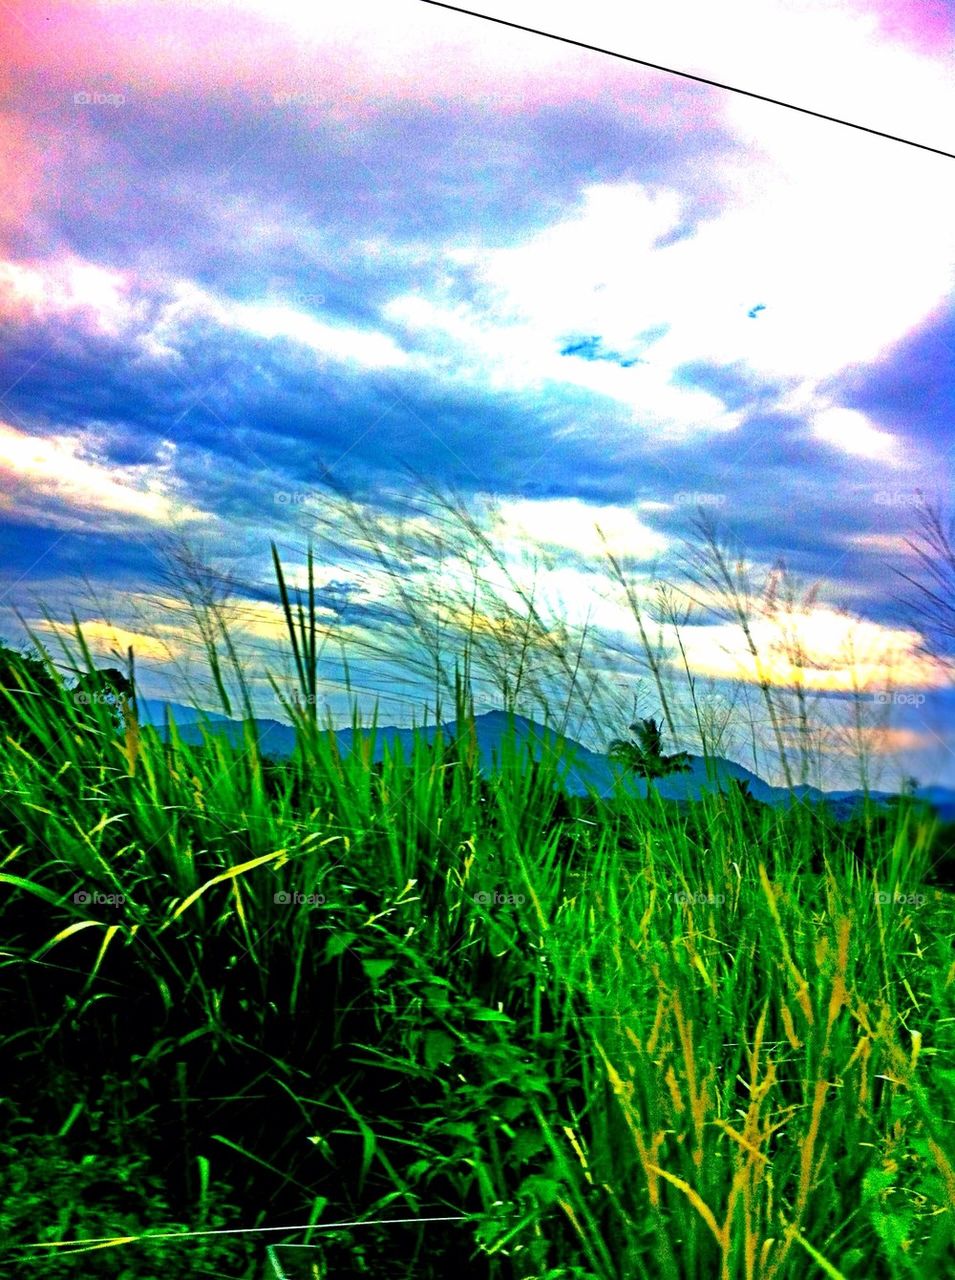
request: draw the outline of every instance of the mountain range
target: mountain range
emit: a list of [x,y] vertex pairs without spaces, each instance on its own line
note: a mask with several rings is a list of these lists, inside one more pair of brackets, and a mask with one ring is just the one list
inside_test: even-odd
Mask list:
[[[705,791],[723,789],[731,778],[747,784],[753,799],[770,805],[787,805],[795,802],[826,802],[838,817],[848,817],[865,796],[861,790],[838,790],[826,792],[812,786],[781,787],[770,785],[749,769],[725,757],[690,756],[690,771],[651,781],[650,786],[664,799],[682,801],[698,799]],[[555,749],[560,750],[560,776],[566,792],[583,797],[592,789],[602,796],[611,794],[618,776],[625,788],[644,794],[647,784],[610,759],[523,716],[513,714],[515,738],[520,743],[528,742],[534,760]],[[154,725],[163,736],[167,735],[167,718],[171,716],[182,741],[199,746],[207,733],[223,733],[234,746],[244,741],[244,723],[215,712],[209,712],[162,700],[141,698],[138,703],[140,723]],[[489,770],[501,753],[511,716],[497,709],[474,717],[481,766]],[[255,722],[263,755],[287,758],[295,747],[295,729],[290,725],[274,719],[257,718]],[[416,729],[382,725],[376,730],[372,761],[381,761],[387,747],[399,742],[407,759],[417,734],[431,743],[439,726],[427,725]],[[913,796],[933,806],[944,821],[955,821],[955,789],[942,786],[918,787]],[[352,751],[354,732],[350,727],[334,731],[342,756]],[[875,790],[869,797],[886,803],[894,793]],[[456,732],[455,720],[443,723],[442,732],[449,736]],[[372,731],[364,728],[361,735],[367,738]]]

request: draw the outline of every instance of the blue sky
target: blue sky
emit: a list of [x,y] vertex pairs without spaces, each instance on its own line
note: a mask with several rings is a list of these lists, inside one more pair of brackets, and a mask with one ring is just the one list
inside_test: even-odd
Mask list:
[[[864,688],[919,692],[923,703],[871,732],[874,751],[926,780],[955,778],[945,683],[918,658],[918,639],[892,600],[918,493],[949,498],[955,397],[955,162],[917,149],[409,0],[356,3],[333,15],[296,3],[139,3],[5,6],[11,61],[3,109],[5,207],[0,214],[0,635],[19,638],[18,610],[34,627],[75,607],[100,655],[133,642],[148,692],[181,697],[183,683],[166,658],[189,648],[157,603],[160,535],[174,528],[195,538],[243,584],[239,628],[262,656],[274,644],[279,621],[268,546],[273,537],[297,565],[329,472],[386,521],[416,474],[454,489],[476,509],[495,499],[506,545],[549,554],[548,586],[569,618],[594,605],[608,638],[624,637],[627,617],[600,575],[599,521],[646,583],[652,566],[674,574],[688,524],[701,502],[766,570],[779,558],[822,593],[800,624],[816,688],[837,696],[853,686],[844,655],[851,634],[865,638]],[[557,2],[475,7],[955,151],[955,20],[945,4],[787,3],[671,4],[664,15],[628,19],[605,0],[583,7]],[[346,531],[324,547],[320,573],[331,621],[347,599],[354,626],[372,631],[383,594]],[[692,669],[721,689],[746,670],[736,638],[703,617],[690,629]],[[366,687],[395,688],[366,661]]]

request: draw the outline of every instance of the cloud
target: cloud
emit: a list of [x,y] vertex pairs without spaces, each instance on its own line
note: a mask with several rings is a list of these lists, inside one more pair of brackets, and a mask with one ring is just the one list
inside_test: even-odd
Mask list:
[[814,414],[812,418],[812,433],[818,438],[853,456],[889,461],[894,459],[899,442],[890,433],[878,430],[864,414],[856,410],[838,407],[833,407]]
[[734,623],[705,624],[685,629],[684,644],[691,668],[698,674],[724,679],[741,678],[753,683],[764,677],[770,685],[785,688],[801,682],[808,690],[833,691],[933,688],[943,679],[936,666],[918,654],[918,635],[912,631],[883,626],[825,606],[817,605],[802,612],[777,619],[756,619],[750,626],[760,658],[758,662],[751,655],[741,629]]
[[889,428],[906,436],[910,449],[916,441],[921,450],[951,465],[950,431],[955,417],[955,312],[950,297],[925,322],[903,336],[877,362],[846,370],[829,390],[848,407],[859,410],[884,423]]
[[[662,554],[669,544],[666,538],[640,521],[632,510],[615,506],[598,506],[575,499],[523,500],[510,499],[500,503],[498,510],[497,533],[505,547],[519,541],[527,546],[573,553],[577,556],[599,562],[605,561],[605,546],[616,555],[639,560],[649,560]],[[598,532],[598,525],[606,539],[606,545]]]
[[13,499],[9,504],[22,516],[34,514],[53,526],[75,527],[95,512],[129,515],[151,523],[164,524],[174,517],[182,521],[209,520],[210,515],[178,500],[167,488],[167,474],[175,446],[167,441],[167,458],[161,467],[115,468],[104,468],[79,457],[83,441],[68,435],[36,437],[0,421],[0,475]]
[[470,103],[516,113],[573,98],[597,98],[639,80],[654,109],[676,115],[692,88],[676,94],[673,86],[594,56],[583,58],[559,44],[517,32],[509,32],[428,7],[406,6],[398,23],[389,0],[367,0],[358,8],[317,10],[296,0],[123,0],[105,7],[92,0],[73,0],[40,20],[25,0],[10,0],[9,13],[20,24],[12,53],[19,69],[41,63],[77,90],[126,89],[128,103],[156,94],[183,94],[201,81],[206,95],[242,94],[282,105],[329,112],[339,117],[377,116],[402,101],[433,108],[449,101]]
[[[373,2],[331,10],[282,1],[66,3],[46,13],[10,0],[10,59],[16,82],[4,177],[6,262],[0,267],[0,392],[4,448],[0,541],[12,579],[43,555],[28,581],[66,601],[65,576],[81,568],[122,585],[149,572],[150,531],[190,513],[249,575],[250,625],[268,628],[276,604],[262,550],[271,535],[297,545],[320,509],[323,465],[386,515],[406,467],[478,504],[491,493],[500,498],[508,553],[546,551],[546,593],[576,618],[589,596],[607,633],[626,634],[626,611],[600,593],[593,525],[599,519],[638,575],[656,554],[671,570],[698,504],[717,516],[763,566],[780,554],[803,576],[822,579],[827,604],[855,603],[875,626],[894,632],[884,560],[898,554],[909,513],[896,496],[943,480],[955,379],[950,373],[954,170],[944,160],[820,120],[426,5]],[[496,0],[487,10],[945,146],[955,112],[944,44],[953,24],[933,6],[735,0],[730,12],[690,0],[660,10]],[[344,544],[321,600],[371,633],[387,612],[368,563],[353,564]],[[822,689],[839,665],[824,644],[816,668]]]
[[31,319],[42,324],[52,320],[78,317],[100,333],[113,336],[128,328],[134,319],[134,308],[128,297],[129,279],[127,275],[82,260],[74,255],[38,265],[8,261],[0,263],[0,313],[6,319]]
[[[131,273],[118,273],[71,256],[32,266],[0,261],[0,303],[7,318],[47,323],[54,319],[80,319],[94,333],[134,340],[144,355],[160,361],[179,354],[179,343],[201,324],[212,324],[221,332],[232,330],[269,339],[284,338],[325,358],[375,368],[404,367],[411,362],[388,335],[317,319],[307,309],[276,301],[243,302],[221,297],[188,281],[172,281],[150,296],[148,282],[135,280]],[[135,285],[137,298],[131,297]]]
[[[889,0],[876,10],[865,0],[735,0],[730,8],[713,6],[705,0],[675,0],[665,8],[621,6],[612,0],[593,0],[584,8],[567,0],[478,0],[470,7],[484,13],[659,64],[896,134],[910,135],[929,144],[953,150],[955,94],[944,54],[952,48],[955,24],[950,8],[940,3],[919,4],[909,0]],[[719,93],[719,109],[739,128],[765,139],[788,113],[733,94]],[[806,136],[818,144],[836,127],[793,116]],[[516,34],[497,28],[501,39],[517,39]],[[806,66],[814,68],[811,82],[805,75]],[[892,83],[896,91],[887,96],[885,84]],[[660,72],[660,83],[675,83]],[[458,20],[488,26],[472,18]]]
[[[158,626],[156,635],[130,630],[116,625],[105,619],[89,618],[82,622],[82,634],[96,660],[100,662],[125,656],[131,646],[138,660],[164,662],[186,656],[188,650],[176,628]],[[32,625],[37,632],[53,635],[60,634],[46,620],[38,620]]]

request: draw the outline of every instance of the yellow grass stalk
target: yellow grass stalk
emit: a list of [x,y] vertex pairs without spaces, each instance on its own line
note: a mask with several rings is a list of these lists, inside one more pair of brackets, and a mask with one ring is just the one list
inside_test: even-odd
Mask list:
[[141,751],[140,729],[133,706],[125,696],[120,696],[120,705],[124,728],[124,751],[130,776],[135,776],[137,762]]
[[584,1175],[589,1184],[593,1184],[593,1179],[589,1170],[589,1166],[585,1155],[581,1145],[576,1135],[570,1126],[562,1126],[563,1131],[571,1143],[581,1165],[584,1171]]
[[726,1242],[723,1232],[719,1226],[714,1215],[698,1193],[684,1180],[658,1166],[653,1166],[656,1173],[680,1189],[700,1215],[713,1234],[722,1251],[726,1253]]
[[785,1033],[789,1042],[793,1049],[798,1050],[802,1048],[804,1043],[797,1035],[791,1011],[784,1000],[781,1007],[781,1016]]
[[836,968],[833,980],[833,987],[829,1001],[825,1043],[823,1055],[828,1056],[830,1049],[830,1035],[836,1018],[841,1010],[847,1003],[847,989],[845,981],[848,959],[848,950],[851,921],[846,915],[838,920],[838,938]]
[[695,1146],[693,1157],[694,1162],[698,1167],[702,1161],[702,1143],[706,1104],[706,1087],[699,1088],[692,1033],[694,1024],[685,1017],[679,992],[675,991],[672,997],[672,1005],[682,1049],[691,1114],[694,1126]]
[[955,1169],[948,1157],[939,1145],[932,1138],[928,1138],[928,1146],[945,1183],[949,1212],[955,1214]]
[[772,916],[777,929],[784,960],[797,986],[796,998],[809,1026],[814,1026],[814,1017],[809,992],[808,983],[793,961],[786,935],[779,912],[776,896],[766,870],[765,864],[760,863],[758,870],[761,884]]

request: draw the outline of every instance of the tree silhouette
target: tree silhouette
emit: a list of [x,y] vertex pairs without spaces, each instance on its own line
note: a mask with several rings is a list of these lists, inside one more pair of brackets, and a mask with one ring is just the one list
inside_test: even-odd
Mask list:
[[116,668],[104,668],[82,673],[71,691],[71,697],[77,706],[103,705],[108,707],[114,724],[120,728],[124,722],[126,710],[134,696],[133,686],[129,679]]
[[54,726],[61,732],[69,722],[60,713],[64,696],[73,702],[79,722],[93,730],[102,722],[95,708],[105,707],[115,728],[122,728],[134,695],[133,685],[127,677],[116,668],[97,669],[81,673],[72,687],[63,685],[40,655],[15,651],[0,640],[0,745],[8,738],[34,754],[45,754],[50,744],[31,726],[31,720],[44,724],[47,730]]
[[36,716],[40,711],[40,703],[47,700],[54,705],[60,695],[56,681],[40,657],[18,652],[0,642],[0,740],[10,737],[34,753],[44,748],[42,742],[29,727],[27,720],[31,715]]
[[636,740],[618,738],[611,741],[607,753],[610,758],[621,762],[639,776],[647,780],[647,794],[651,779],[663,777],[673,773],[689,772],[692,766],[689,754],[684,752],[667,755],[662,751],[662,731],[653,718],[639,720],[629,726]]

